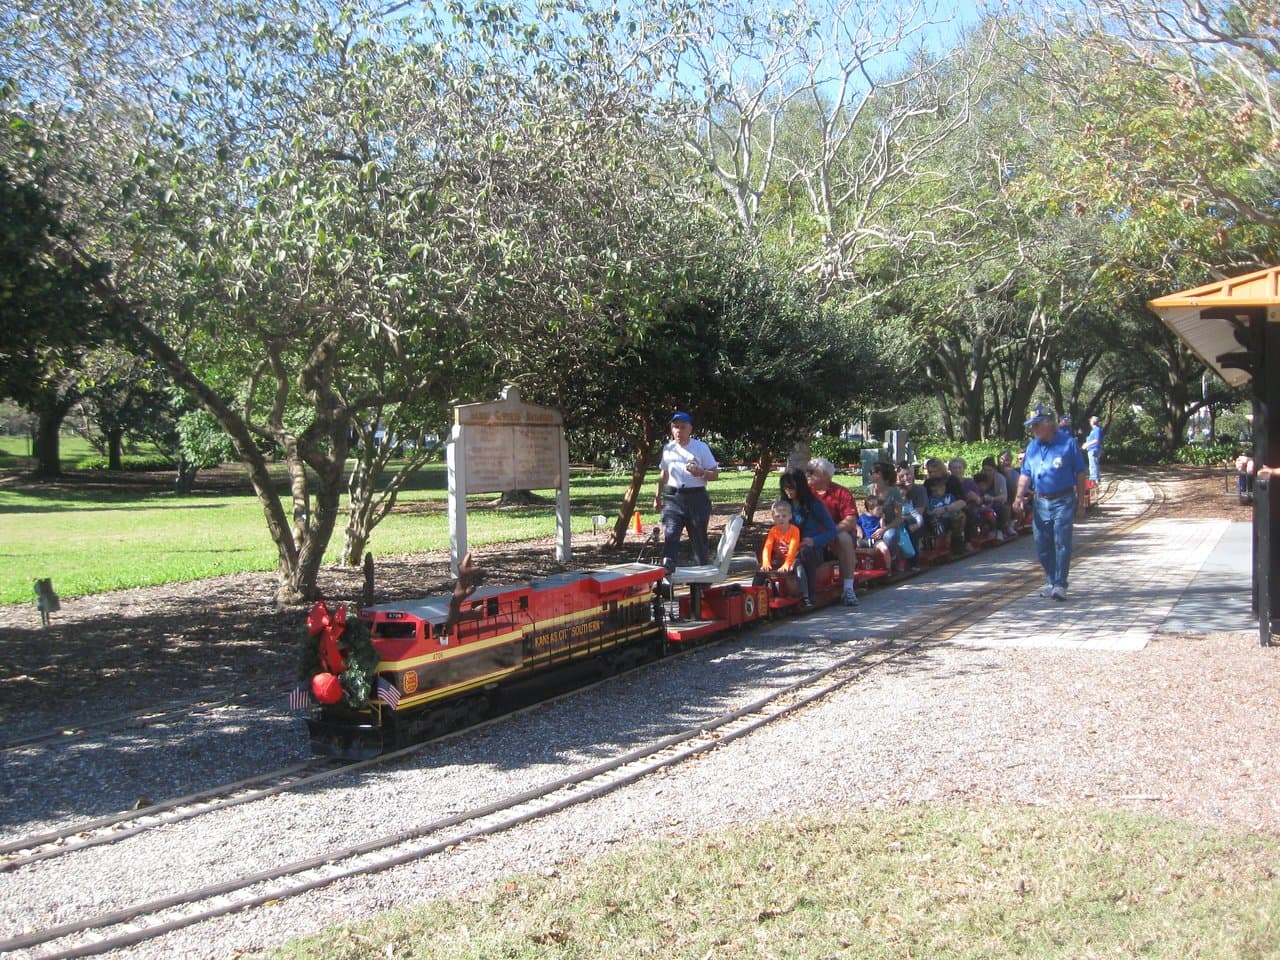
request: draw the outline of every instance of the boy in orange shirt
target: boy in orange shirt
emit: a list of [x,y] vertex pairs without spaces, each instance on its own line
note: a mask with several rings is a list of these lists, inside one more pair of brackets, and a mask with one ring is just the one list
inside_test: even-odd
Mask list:
[[771,512],[773,523],[769,531],[762,549],[760,567],[753,581],[758,585],[763,585],[774,571],[785,574],[793,574],[801,540],[800,528],[792,523],[792,506],[785,500],[778,500],[772,505]]

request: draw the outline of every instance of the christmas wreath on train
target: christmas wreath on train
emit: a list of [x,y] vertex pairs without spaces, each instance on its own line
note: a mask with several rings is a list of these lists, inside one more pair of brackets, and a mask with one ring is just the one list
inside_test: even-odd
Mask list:
[[318,703],[329,705],[343,701],[350,707],[357,709],[364,707],[375,693],[376,669],[380,657],[373,645],[367,625],[357,617],[348,618],[346,605],[331,612],[323,601],[318,601],[307,616],[307,636],[303,642],[298,678]]

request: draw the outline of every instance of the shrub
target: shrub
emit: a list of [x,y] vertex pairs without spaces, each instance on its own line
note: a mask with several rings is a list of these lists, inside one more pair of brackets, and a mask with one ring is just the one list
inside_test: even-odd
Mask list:
[[[150,454],[127,454],[122,457],[121,468],[126,471],[156,471],[173,469],[176,465],[170,458],[158,453]],[[77,464],[78,469],[93,470],[105,470],[109,468],[108,458],[103,456],[94,456],[81,459]]]
[[936,457],[946,462],[957,457],[965,460],[967,465],[966,475],[972,476],[978,469],[986,457],[996,457],[1001,450],[1010,449],[1016,455],[1019,451],[1025,449],[1025,443],[997,439],[967,442],[948,440],[941,438],[922,438],[916,445],[917,457],[921,463],[932,457]]
[[222,429],[213,416],[203,409],[195,409],[182,414],[177,421],[177,429],[183,455],[190,464],[197,468],[209,468],[235,459],[235,450],[230,438]]
[[1108,438],[1104,440],[1104,461],[1128,465],[1152,465],[1167,461],[1166,444],[1162,438],[1148,435],[1138,435],[1116,440]]
[[1204,466],[1219,465],[1226,461],[1233,461],[1239,451],[1239,443],[1219,443],[1209,444],[1194,444],[1181,446],[1175,453],[1174,460],[1178,463]]
[[810,443],[811,456],[828,458],[838,469],[850,464],[857,466],[860,462],[862,448],[878,449],[877,445],[869,444],[859,441],[852,441],[834,436],[820,436],[814,438]]

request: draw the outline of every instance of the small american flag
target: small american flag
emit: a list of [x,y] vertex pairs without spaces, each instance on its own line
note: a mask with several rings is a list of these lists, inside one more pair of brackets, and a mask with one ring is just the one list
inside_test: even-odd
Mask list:
[[298,685],[289,692],[288,699],[288,709],[291,711],[299,711],[309,709],[313,703],[313,699],[310,691],[308,687],[304,685]]
[[396,686],[379,676],[376,686],[375,698],[387,704],[393,709],[397,707],[401,698],[400,692]]

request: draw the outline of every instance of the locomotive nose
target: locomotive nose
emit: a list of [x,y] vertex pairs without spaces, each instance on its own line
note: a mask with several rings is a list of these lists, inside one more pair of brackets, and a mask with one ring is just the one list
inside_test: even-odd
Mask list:
[[384,749],[384,741],[381,729],[370,724],[333,723],[320,718],[307,718],[311,748],[313,755],[351,761],[371,759],[380,755]]

